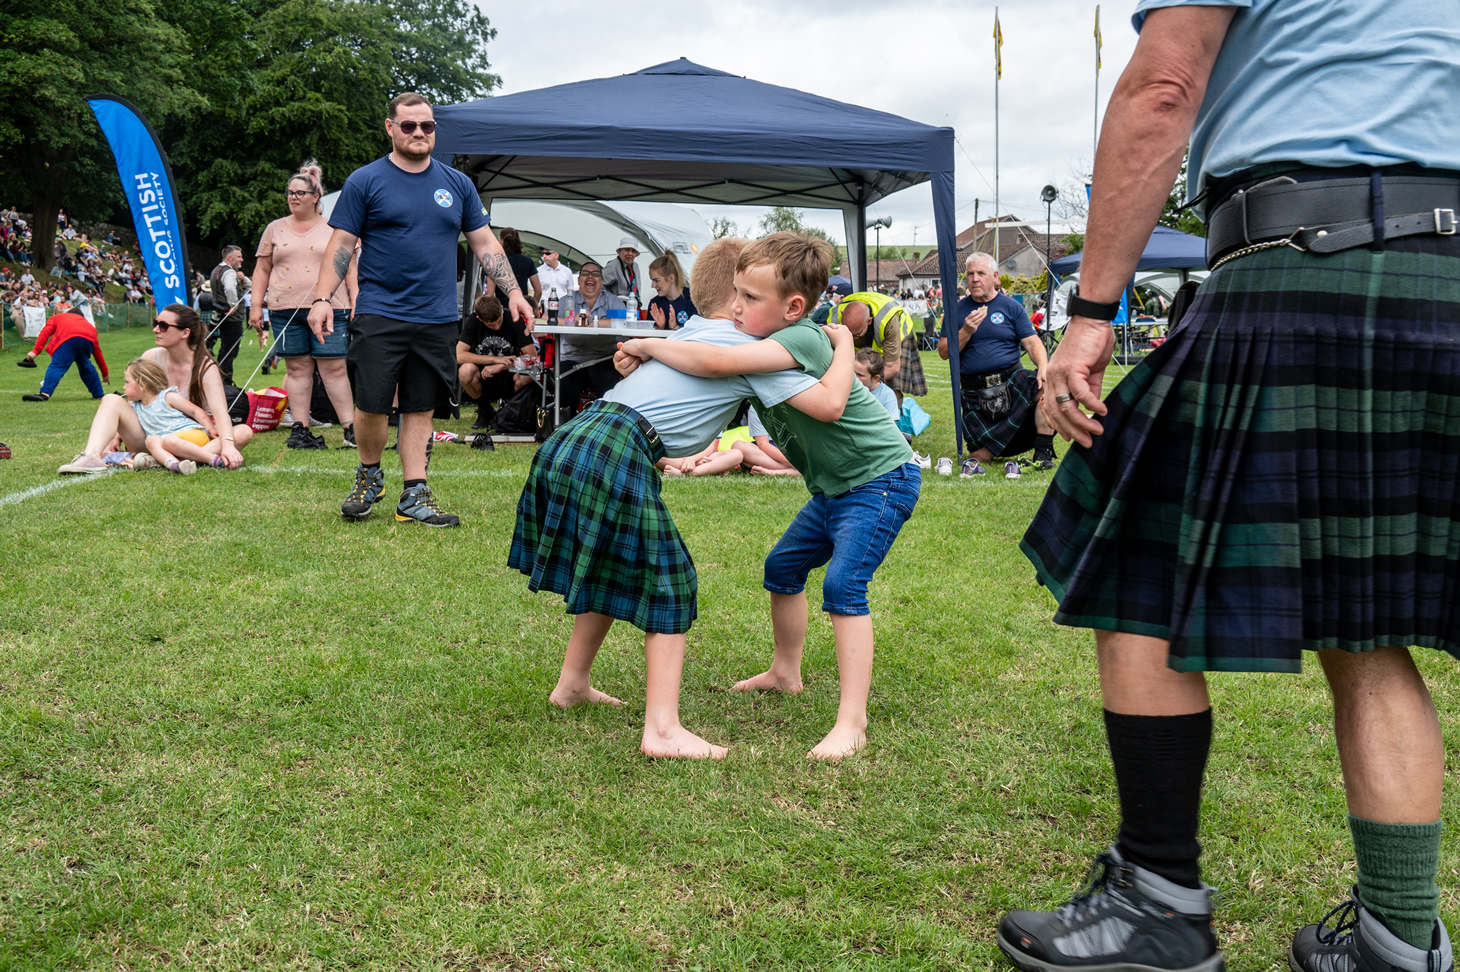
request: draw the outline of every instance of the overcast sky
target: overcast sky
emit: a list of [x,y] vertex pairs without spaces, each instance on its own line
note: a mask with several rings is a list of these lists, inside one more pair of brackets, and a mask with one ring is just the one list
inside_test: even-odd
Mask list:
[[[981,219],[993,212],[995,173],[993,31],[995,5],[977,0],[929,0],[895,3],[884,0],[733,0],[723,3],[667,3],[662,0],[549,0],[536,4],[476,0],[499,33],[489,52],[493,70],[504,78],[499,95],[626,73],[679,57],[768,83],[790,87],[955,130],[957,229],[973,223],[976,198]],[[1046,183],[1062,187],[1091,159],[1095,104],[1094,2],[1081,0],[1007,0],[997,6],[1003,33],[1003,78],[999,85],[999,209],[1042,224],[1045,214],[1039,191]],[[931,195],[926,183],[881,200],[868,214],[892,218],[892,228],[882,231],[883,244],[933,244]],[[1103,63],[1099,78],[1100,111],[1136,44],[1129,17],[1135,0],[1102,4]],[[747,230],[763,211],[735,207],[695,207],[706,219],[725,214]],[[807,211],[808,220],[844,242],[840,212]]]

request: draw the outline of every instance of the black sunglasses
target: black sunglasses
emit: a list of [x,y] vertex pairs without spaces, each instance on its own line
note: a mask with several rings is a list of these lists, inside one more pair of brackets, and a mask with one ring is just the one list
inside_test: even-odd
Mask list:
[[187,331],[191,329],[184,325],[164,322],[159,319],[154,319],[152,323],[152,329],[156,330],[160,329],[164,331],[171,328]]
[[436,128],[436,123],[432,121],[417,122],[412,120],[405,120],[407,121],[396,122],[397,127],[405,134],[410,135],[414,133],[418,126],[423,134],[428,135],[433,134]]

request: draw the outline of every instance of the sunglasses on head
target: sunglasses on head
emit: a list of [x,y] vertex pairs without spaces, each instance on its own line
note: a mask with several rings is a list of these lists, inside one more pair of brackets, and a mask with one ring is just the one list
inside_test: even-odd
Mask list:
[[395,123],[402,132],[408,135],[414,134],[418,127],[424,135],[429,135],[433,134],[436,128],[436,123],[432,121],[417,122],[412,120],[407,120]]
[[152,329],[165,331],[171,328],[185,331],[190,329],[183,325],[174,323],[163,322],[159,319],[154,319],[152,323]]

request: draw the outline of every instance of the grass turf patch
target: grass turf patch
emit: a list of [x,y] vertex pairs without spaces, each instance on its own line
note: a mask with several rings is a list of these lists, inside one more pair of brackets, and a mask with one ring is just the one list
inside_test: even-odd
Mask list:
[[[1092,855],[1114,836],[1116,813],[1089,635],[1051,625],[1052,602],[1015,548],[1049,477],[926,478],[921,503],[871,587],[878,646],[866,751],[835,766],[803,757],[834,721],[838,685],[829,623],[813,613],[801,697],[734,695],[728,686],[765,666],[771,647],[760,561],[806,497],[800,481],[742,477],[666,481],[664,493],[701,572],[701,618],[690,634],[682,706],[684,724],[732,750],[724,763],[649,761],[636,754],[643,711],[642,635],[618,624],[596,663],[595,682],[628,704],[561,712],[547,705],[570,625],[557,598],[535,595],[503,564],[532,447],[502,446],[492,454],[438,444],[431,467],[433,489],[464,526],[446,531],[339,517],[355,453],[286,451],[283,431],[260,435],[235,473],[127,473],[58,482],[54,469],[80,449],[94,408],[73,371],[49,403],[21,404],[41,373],[13,368],[13,348],[0,355],[0,436],[16,453],[0,465],[6,620],[0,646],[0,968],[800,969],[1001,967],[992,930],[1006,908],[1058,903],[1076,890]],[[1204,805],[1205,877],[1222,889],[1217,926],[1234,969],[1280,968],[1290,931],[1339,900],[1353,879],[1326,688],[1314,664],[1301,676],[1213,676],[1217,724]],[[916,448],[953,455],[944,363],[927,355],[933,425]],[[1439,705],[1454,779],[1457,715],[1452,664],[1430,653],[1420,656]],[[141,331],[102,335],[114,376],[152,341]],[[1454,800],[1442,860],[1443,912],[1457,913]],[[387,454],[387,501],[401,485],[398,462]],[[236,369],[247,376],[260,352],[247,348]]]

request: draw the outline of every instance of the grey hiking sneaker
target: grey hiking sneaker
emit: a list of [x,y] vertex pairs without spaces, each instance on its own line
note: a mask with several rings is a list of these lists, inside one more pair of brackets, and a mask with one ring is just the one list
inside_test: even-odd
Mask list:
[[356,469],[354,487],[340,509],[343,517],[354,519],[366,519],[370,514],[374,504],[383,492],[384,480],[383,471],[377,466],[373,472],[367,470],[364,464],[359,464]]
[[395,517],[398,522],[415,522],[434,527],[451,527],[458,526],[460,522],[457,516],[443,512],[436,503],[429,487],[424,484],[409,489],[403,492],[397,507]]
[[1225,964],[1211,927],[1212,888],[1188,889],[1148,871],[1125,863],[1116,847],[1096,857],[1086,891],[1055,911],[1012,911],[1000,921],[997,938],[999,947],[1014,964],[1027,972],[1155,972],[1159,969],[1186,972],[1223,972]]
[[1419,949],[1398,938],[1372,913],[1361,904],[1354,889],[1349,900],[1330,911],[1318,924],[1304,926],[1295,935],[1288,954],[1288,963],[1293,972],[1453,972],[1453,955],[1445,925],[1437,918],[1429,950]]

